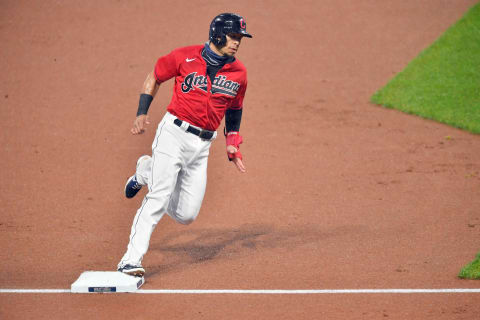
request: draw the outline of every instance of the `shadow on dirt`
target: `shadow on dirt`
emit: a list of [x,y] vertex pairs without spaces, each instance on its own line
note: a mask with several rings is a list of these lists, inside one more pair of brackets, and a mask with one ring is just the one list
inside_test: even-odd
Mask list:
[[253,254],[258,250],[265,250],[278,248],[293,249],[299,246],[320,241],[324,239],[349,233],[361,231],[358,226],[347,226],[326,232],[306,226],[302,226],[283,228],[275,228],[271,225],[259,224],[248,224],[237,228],[188,230],[168,234],[151,246],[149,251],[160,253],[162,262],[156,266],[150,266],[148,272],[149,276],[153,276],[158,273],[178,272],[195,264],[237,258]]

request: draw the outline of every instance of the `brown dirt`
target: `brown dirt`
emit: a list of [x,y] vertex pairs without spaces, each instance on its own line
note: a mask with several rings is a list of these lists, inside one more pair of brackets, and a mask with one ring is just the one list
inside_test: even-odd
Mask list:
[[[440,1],[436,0],[376,1],[335,0],[294,2],[246,1],[237,4],[216,2],[202,5],[175,1],[122,1],[43,2],[0,1],[0,58],[0,110],[2,165],[0,233],[0,288],[67,288],[85,270],[113,270],[127,245],[130,224],[141,198],[123,199],[123,186],[139,155],[149,152],[155,129],[170,98],[172,82],[162,86],[152,107],[150,129],[142,138],[129,135],[141,84],[157,58],[173,48],[205,41],[211,17],[226,10],[244,14],[254,38],[245,40],[238,55],[248,68],[249,82],[242,127],[247,174],[241,176],[225,158],[223,138],[214,144],[211,154],[207,194],[198,220],[188,228],[163,219],[152,237],[151,248],[144,261],[148,274],[143,289],[344,289],[367,288],[479,288],[479,282],[459,280],[456,273],[479,252],[480,218],[480,137],[447,126],[369,104],[369,97],[477,2],[473,0]],[[134,295],[0,294],[0,317],[4,319],[167,318],[171,319],[216,318],[306,319],[323,317],[332,319],[473,319],[480,314],[479,294],[379,294],[287,296],[229,295]]]

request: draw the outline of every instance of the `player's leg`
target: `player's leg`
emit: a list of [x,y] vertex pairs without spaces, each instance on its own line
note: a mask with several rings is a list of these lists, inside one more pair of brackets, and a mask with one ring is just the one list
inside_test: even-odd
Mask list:
[[152,167],[152,157],[147,155],[144,155],[139,158],[137,162],[136,173],[136,177],[139,184],[143,186],[148,185],[150,179]]
[[140,208],[138,209],[131,228],[130,240],[125,254],[119,264],[119,268],[126,265],[140,265],[144,255],[147,252],[151,235],[155,227],[167,210],[168,204],[176,184],[178,174],[182,166],[181,144],[177,143],[175,136],[176,132],[173,132],[169,122],[162,121],[159,125],[156,137],[153,144],[151,163],[151,169],[145,172],[149,173],[148,180],[148,192],[145,197]]
[[178,176],[176,185],[167,210],[168,214],[178,222],[184,224],[190,224],[195,220],[200,210],[205,193],[207,178],[207,168],[209,149],[211,142],[205,141],[201,141],[201,148],[198,155],[192,163],[187,164]]
[[140,190],[144,186],[148,184],[149,178],[151,174],[151,166],[152,160],[151,156],[143,155],[137,161],[136,170],[135,174],[130,177],[127,181],[125,185],[125,196],[128,198],[133,198]]

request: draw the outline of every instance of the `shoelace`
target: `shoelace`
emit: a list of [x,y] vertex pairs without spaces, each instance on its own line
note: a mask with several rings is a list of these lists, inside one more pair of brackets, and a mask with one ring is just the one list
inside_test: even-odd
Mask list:
[[133,186],[133,189],[141,189],[142,186],[137,183]]
[[135,182],[135,184],[130,188],[137,190],[137,189],[141,189],[142,187],[142,185],[138,184],[138,183],[135,177],[131,180]]

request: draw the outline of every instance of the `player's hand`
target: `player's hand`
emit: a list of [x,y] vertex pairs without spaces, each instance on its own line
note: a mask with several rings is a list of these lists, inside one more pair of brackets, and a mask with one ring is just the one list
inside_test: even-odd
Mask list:
[[[246,171],[246,169],[241,158],[238,158],[236,157],[232,159],[232,161],[240,172],[245,173]],[[227,153],[232,155],[239,151],[238,150],[238,149],[231,145],[228,145],[227,148]]]
[[150,124],[149,120],[148,119],[148,115],[141,115],[137,116],[133,124],[133,126],[131,130],[131,133],[135,135],[144,133],[146,130],[146,126]]

